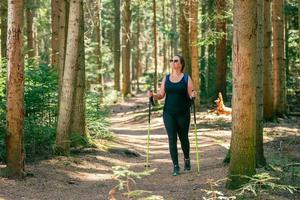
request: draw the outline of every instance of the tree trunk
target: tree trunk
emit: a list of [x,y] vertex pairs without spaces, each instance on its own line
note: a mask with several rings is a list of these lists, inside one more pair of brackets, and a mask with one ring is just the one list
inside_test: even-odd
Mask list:
[[[218,96],[218,94],[216,90],[216,84],[217,80],[216,75],[216,71],[215,52],[215,45],[213,44],[209,44],[207,48],[207,92],[209,99],[210,97],[210,102],[213,102]],[[211,21],[209,21],[207,26],[208,26],[209,31],[213,32],[215,23],[213,22],[213,18],[215,6],[215,0],[208,0],[207,3],[207,13]],[[211,37],[209,34],[208,37]]]
[[115,90],[120,91],[120,58],[121,54],[120,39],[120,17],[121,13],[120,12],[120,0],[116,0],[112,1],[114,2],[114,86]]
[[123,8],[122,13],[123,24],[122,31],[122,57],[123,75],[123,79],[122,92],[123,96],[130,94],[130,87],[131,89],[130,82],[130,44],[131,36],[130,29],[131,17],[130,4],[130,0],[125,0],[121,3],[123,3],[122,8]]
[[286,114],[286,73],[284,61],[284,30],[283,13],[283,9],[284,1],[282,0],[274,0],[272,5],[272,9],[273,13],[272,12],[273,32],[273,54],[274,76],[274,107],[276,114],[280,116],[281,115]]
[[257,26],[258,24],[257,31],[257,62],[256,83],[257,84],[256,91],[256,110],[257,108],[256,117],[256,146],[255,144],[256,152],[256,165],[257,167],[261,167],[266,165],[266,160],[264,156],[263,141],[263,75],[264,53],[264,0],[257,0]]
[[271,0],[264,0],[264,31],[264,56],[263,85],[263,99],[264,103],[263,104],[264,106],[263,111],[264,119],[269,120],[273,118],[274,111],[273,106],[273,79],[272,63],[271,42],[272,33],[271,26]]
[[198,30],[197,26],[198,16],[198,5],[197,0],[190,0],[190,30],[189,34],[190,42],[190,50],[191,66],[191,71],[194,88],[194,89],[197,93],[198,94],[195,100],[195,105],[197,110],[201,109],[200,108],[200,79],[199,75],[198,56],[198,48],[197,44]]
[[102,42],[101,25],[101,15],[102,9],[101,0],[97,0],[95,4],[95,9],[96,15],[95,20],[96,38],[97,45],[96,52],[97,50],[96,54],[98,58],[97,60],[98,64],[98,69],[99,73],[98,78],[98,84],[100,84],[100,90],[103,95],[104,91],[104,86],[103,77],[102,60],[102,52],[101,50],[102,46]]
[[68,0],[60,0],[59,3],[59,30],[58,34],[59,38],[59,99],[60,97],[61,91],[63,78],[65,61],[66,51],[66,40],[68,28],[68,17],[69,9],[68,11],[69,5],[67,1]]
[[157,78],[157,39],[156,22],[156,0],[153,0],[153,29],[154,45],[154,64],[155,68],[154,75],[154,91],[156,94],[157,90],[158,81]]
[[257,10],[256,1],[250,1],[236,0],[234,4],[233,13],[233,26],[234,30],[233,35],[233,96],[232,123],[231,154],[229,170],[229,180],[227,183],[227,187],[232,188],[237,188],[248,179],[240,177],[244,175],[250,176],[255,174],[255,141],[256,119],[256,69],[257,65],[256,58],[257,43],[256,30],[257,21],[256,10]]
[[52,32],[51,45],[52,49],[51,56],[51,64],[54,69],[58,70],[59,58],[59,0],[52,0],[51,3],[51,20]]
[[216,73],[217,71],[216,78],[216,87],[217,93],[221,92],[223,97],[223,99],[227,100],[226,87],[226,70],[227,66],[226,53],[226,19],[224,19],[225,14],[226,10],[226,0],[218,0],[216,1],[217,11],[217,15],[218,15],[216,23],[216,28],[217,32],[224,34],[217,42],[216,47],[216,56],[217,68]]
[[[284,17],[284,56],[286,57],[284,57],[286,73],[286,80],[288,80],[289,74],[290,73],[289,66],[289,41],[288,43],[289,39],[289,23],[290,19],[289,18],[289,14],[285,12]],[[287,3],[287,1],[284,2]]]
[[[206,14],[206,5],[207,5],[205,0],[203,0],[201,3],[201,37],[203,40],[206,36],[207,23],[204,19],[204,15]],[[201,62],[200,70],[202,74],[206,74],[207,69],[206,64],[207,66],[207,60],[205,55],[206,49],[206,45],[202,45],[201,47],[200,54],[200,64]],[[208,81],[207,76],[201,76],[201,90],[204,94],[205,98],[207,95],[207,83]]]
[[72,108],[73,104],[75,88],[76,78],[76,70],[78,50],[79,38],[79,32],[80,4],[81,0],[74,0],[70,2],[68,29],[67,42],[66,51],[65,66],[62,85],[62,90],[60,100],[59,112],[58,119],[56,141],[56,153],[65,155],[69,153],[70,144],[69,137],[70,132]]
[[191,63],[190,57],[189,46],[189,21],[188,21],[190,16],[189,15],[189,0],[181,0],[180,3],[180,17],[179,21],[180,25],[180,43],[182,55],[184,58],[186,63],[185,64],[185,70],[190,76],[191,74],[191,67],[190,63]]
[[72,119],[71,132],[73,133],[77,133],[83,136],[87,136],[86,126],[85,115],[85,61],[85,56],[84,35],[84,14],[83,3],[81,0],[80,5],[80,22],[78,51],[77,62],[77,74],[75,90],[73,111],[72,115]]
[[0,25],[1,33],[1,58],[7,58],[7,0],[6,0],[1,3],[0,4],[1,22],[1,27]]
[[[167,71],[168,64],[167,59],[167,44],[166,35],[167,34],[163,33],[163,61],[163,78],[166,75]],[[166,21],[165,4],[165,0],[163,0],[162,3],[162,12],[163,20],[162,22],[163,30],[167,29],[166,28]]]
[[176,4],[176,0],[171,0],[172,12],[172,28],[171,45],[172,51],[173,55],[179,54],[178,53],[178,40],[177,23],[176,8],[177,8]]
[[140,10],[140,6],[138,7],[138,11],[137,18],[138,16],[137,23],[137,56],[136,61],[137,59],[136,68],[136,73],[137,89],[137,94],[140,90],[139,82],[139,78],[141,74],[141,46],[140,39],[141,21]]
[[26,2],[26,19],[27,37],[27,42],[28,54],[29,58],[33,58],[37,56],[37,51],[36,47],[35,34],[36,28],[35,30],[33,18],[34,18],[34,8],[33,10],[34,2],[31,0],[30,0]]
[[8,61],[7,84],[7,111],[6,115],[7,125],[6,146],[7,156],[6,162],[7,162],[6,174],[9,176],[15,176],[21,178],[24,174],[24,160],[23,137],[24,109],[24,64],[22,52],[23,41],[22,36],[22,24],[23,20],[24,0],[19,0],[17,1],[9,1],[8,6],[8,16],[7,55]]

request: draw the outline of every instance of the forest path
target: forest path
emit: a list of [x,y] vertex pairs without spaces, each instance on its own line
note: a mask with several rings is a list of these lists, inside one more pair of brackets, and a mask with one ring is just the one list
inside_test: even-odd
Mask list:
[[[0,177],[0,200],[24,200],[57,199],[62,200],[66,199],[85,200],[108,200],[110,191],[119,183],[113,177],[113,166],[129,166],[129,169],[135,172],[140,172],[144,171],[148,118],[148,99],[145,94],[139,94],[122,102],[116,104],[112,107],[113,111],[110,117],[111,124],[110,129],[116,136],[114,142],[107,142],[99,141],[96,145],[100,148],[87,148],[74,151],[70,157],[56,156],[48,159],[26,164],[27,177],[23,180],[13,180]],[[197,175],[197,167],[195,159],[195,141],[192,121],[189,135],[191,146],[192,171],[188,173],[183,172],[177,177],[172,176],[172,165],[169,153],[167,136],[164,129],[161,109],[152,112],[151,121],[151,132],[150,155],[151,169],[157,168],[155,172],[148,176],[136,180],[136,186],[130,185],[131,190],[145,190],[153,192],[145,196],[152,196],[152,199],[179,200],[199,200],[210,196],[205,193],[204,189],[211,190],[210,185],[206,183],[213,178],[214,181],[226,178],[228,167],[223,165],[223,159],[226,154],[230,141],[231,129],[231,117],[217,116],[203,111],[197,113],[197,122],[199,142],[200,168],[200,176]],[[279,124],[269,124],[268,133],[279,137],[289,134],[293,141],[298,141],[300,130],[298,118],[283,121]],[[222,191],[226,196],[230,196],[232,192],[225,189],[223,181],[218,187],[213,187],[213,190]],[[129,199],[121,194],[127,191],[115,190],[115,196],[117,200]],[[269,152],[276,152],[278,141],[268,143]],[[183,154],[178,140],[179,160],[181,168],[183,170]],[[268,194],[266,199],[289,199],[281,196],[276,198]],[[298,156],[299,143],[295,143],[294,152]]]
[[[223,165],[223,160],[227,152],[230,140],[230,117],[221,117],[201,111],[197,115],[197,120],[200,163],[201,167],[199,177],[197,174],[197,168],[195,148],[195,140],[193,118],[191,118],[191,123],[189,136],[191,147],[191,151],[192,171],[187,173],[183,172],[183,155],[179,139],[178,142],[178,147],[179,161],[182,173],[177,178],[171,175],[173,168],[169,152],[167,135],[164,128],[162,117],[162,111],[152,111],[150,127],[151,127],[150,154],[151,169],[156,168],[156,171],[151,175],[137,181],[135,189],[148,190],[158,197],[166,199],[180,199],[185,200],[198,199],[202,199],[205,195],[201,189],[208,189],[207,181],[210,179],[217,180],[225,178],[227,174],[227,167]],[[148,98],[143,94],[139,94],[123,103],[116,104],[113,109],[113,114],[111,118],[111,129],[120,140],[120,144],[124,145],[140,154],[140,157],[131,159],[130,166],[133,171],[140,171],[144,170],[147,137],[148,119]]]

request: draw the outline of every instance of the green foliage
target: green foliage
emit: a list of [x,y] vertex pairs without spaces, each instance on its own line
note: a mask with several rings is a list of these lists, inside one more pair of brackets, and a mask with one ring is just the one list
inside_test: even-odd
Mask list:
[[3,58],[1,61],[0,59],[0,161],[3,161],[5,158],[6,153],[5,150],[5,135],[6,121],[5,117],[6,103],[6,98],[5,94],[6,92],[5,88],[6,76],[7,73],[6,68],[6,62]]
[[58,97],[57,93],[58,89],[57,84],[57,76],[56,72],[47,65],[43,64],[38,64],[35,60],[27,59],[25,63],[25,94],[24,98],[25,102],[25,112],[24,135],[24,147],[25,145],[26,158],[33,159],[37,156],[46,156],[52,154],[52,148],[54,144],[55,138],[56,129],[57,113],[57,101]]
[[86,106],[86,116],[88,132],[93,139],[105,139],[110,140],[114,139],[112,134],[107,128],[109,125],[107,118],[110,112],[109,108],[100,104],[100,96],[98,93],[94,92],[89,92],[87,93]]
[[239,195],[243,195],[247,193],[250,193],[254,195],[254,196],[258,196],[261,195],[262,192],[269,191],[282,190],[287,191],[292,194],[296,191],[296,188],[292,186],[288,185],[283,185],[278,183],[278,180],[279,182],[280,178],[273,177],[268,174],[270,173],[259,173],[261,174],[257,174],[252,177],[246,176],[242,176],[245,178],[249,179],[249,182],[245,184],[239,189],[236,191],[239,192]]
[[73,147],[77,147],[75,148],[82,147],[86,147],[90,146],[90,142],[89,138],[88,138],[84,136],[79,133],[71,133],[70,138],[70,146]]
[[152,173],[156,171],[156,169],[141,171],[143,172],[135,172],[131,170],[126,166],[114,166],[112,167],[113,171],[113,179],[117,180],[118,181],[118,185],[111,190],[114,190],[118,188],[120,190],[126,190],[125,194],[124,192],[123,194],[127,196],[128,198],[137,197],[138,197],[147,193],[151,193],[150,191],[140,190],[132,190],[131,187],[133,184],[133,188],[136,184],[135,179],[140,179],[146,176],[148,176],[152,174]]
[[[24,144],[27,160],[31,160],[37,156],[45,156],[52,153],[52,145],[54,144],[55,134],[55,129],[57,110],[57,76],[55,72],[51,70],[48,66],[43,64],[39,65],[36,61],[27,59],[25,61],[25,83],[24,102],[25,108],[24,131]],[[5,161],[5,131],[6,127],[5,122],[6,105],[5,92],[6,67],[2,67],[3,73],[1,71],[0,80],[0,161]]]
[[216,189],[216,187],[219,187],[221,183],[229,179],[225,178],[223,179],[222,179],[215,181],[212,179],[208,179],[207,182],[208,186],[209,184],[209,189],[200,189],[206,193],[206,197],[203,197],[204,200],[212,200],[223,199],[232,200],[237,198],[235,196],[227,197],[225,196],[223,192]]

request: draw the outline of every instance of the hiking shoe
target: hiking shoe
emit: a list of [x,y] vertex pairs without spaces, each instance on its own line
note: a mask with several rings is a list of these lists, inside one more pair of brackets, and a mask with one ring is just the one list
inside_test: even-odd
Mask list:
[[190,171],[191,170],[191,166],[190,159],[184,159],[184,171]]
[[180,171],[180,167],[178,165],[174,165],[173,172],[172,176],[173,175],[174,176],[178,176]]

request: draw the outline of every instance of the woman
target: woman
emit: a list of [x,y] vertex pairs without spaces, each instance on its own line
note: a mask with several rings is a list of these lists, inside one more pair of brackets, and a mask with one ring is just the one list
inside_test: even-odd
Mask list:
[[188,136],[190,120],[190,110],[191,98],[193,98],[197,95],[193,89],[193,84],[191,79],[188,75],[183,73],[183,71],[185,64],[183,57],[179,55],[175,55],[170,61],[170,65],[172,69],[172,73],[163,78],[160,91],[158,93],[154,93],[148,90],[148,97],[152,97],[157,100],[163,99],[166,96],[163,112],[163,119],[166,130],[168,135],[169,145],[170,154],[172,159],[173,165],[173,176],[179,175],[180,168],[178,161],[177,136],[179,137],[184,155],[184,171],[191,171],[190,156],[190,145]]

